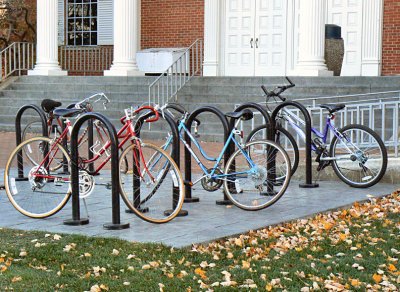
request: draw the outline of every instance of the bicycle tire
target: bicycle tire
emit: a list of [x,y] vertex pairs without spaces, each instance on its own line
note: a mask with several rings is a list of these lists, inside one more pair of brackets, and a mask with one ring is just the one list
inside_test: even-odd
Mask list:
[[[53,142],[50,138],[44,137],[34,137],[23,142],[14,149],[10,155],[6,165],[4,176],[5,188],[8,198],[15,209],[24,215],[29,217],[38,219],[50,217],[60,211],[69,200],[71,193],[69,174],[63,174],[55,173],[50,166],[53,161],[63,160],[63,156],[65,156],[65,162],[69,167],[70,158],[67,152],[62,145],[57,144],[53,150],[49,147]],[[43,156],[46,148],[50,151],[49,156],[48,164],[40,167],[36,164],[31,162],[24,154],[24,147],[29,148],[32,154],[36,153],[38,160],[41,155],[43,162],[44,160]],[[18,159],[20,156],[23,160],[23,178],[18,174]]]
[[[135,213],[140,218],[148,222],[159,224],[168,222],[175,218],[179,213],[182,207],[184,199],[184,188],[183,179],[179,169],[169,154],[157,146],[147,143],[141,143],[139,150],[135,143],[125,149],[121,156],[119,169],[122,168],[121,164],[125,164],[125,156],[128,162],[129,168],[126,173],[120,173],[120,188],[121,196],[127,207]],[[137,161],[134,151],[142,155],[139,162]],[[135,171],[134,166],[139,163],[142,170]],[[140,179],[140,187],[134,184]],[[150,171],[155,181],[152,181],[149,173]],[[140,171],[141,176],[137,173]],[[129,187],[124,186],[129,184]]]
[[[290,160],[283,148],[274,142],[266,140],[247,142],[242,149],[239,149],[228,159],[224,173],[227,177],[224,181],[224,187],[225,193],[233,204],[242,209],[249,211],[255,211],[263,209],[270,206],[279,200],[281,196],[285,193],[290,181]],[[247,159],[243,154],[242,150],[245,150],[247,155],[257,165],[252,169]],[[272,174],[279,177],[285,178],[277,184],[275,179],[269,180],[268,174]],[[273,187],[279,187],[279,191],[268,189],[266,193],[262,188],[266,185]],[[270,164],[275,157],[275,167],[270,169],[266,168],[269,162]],[[257,171],[251,175],[244,173],[250,171],[249,168]],[[258,162],[264,155],[268,160]],[[251,148],[257,145],[261,150]],[[260,159],[257,155],[257,151],[261,152]],[[246,179],[250,180],[246,185]],[[253,190],[248,190],[247,188],[253,188]],[[229,184],[231,181],[232,185]]]
[[[299,161],[299,151],[297,143],[294,137],[284,128],[279,126],[276,130],[277,134],[275,140],[275,142],[283,147],[288,155],[291,163],[291,175],[293,176],[296,171],[298,167]],[[265,124],[257,127],[252,130],[246,139],[246,143],[257,140],[265,140],[264,134],[268,133],[267,132],[267,125]],[[285,142],[285,136],[288,142],[288,147],[284,147],[286,143]],[[257,135],[261,138],[256,139]]]
[[[332,160],[332,166],[335,173],[341,180],[352,187],[361,188],[366,188],[374,185],[380,181],[386,172],[387,164],[387,150],[382,140],[376,132],[369,128],[363,125],[351,124],[337,130],[343,135],[347,137],[352,136],[348,133],[353,130],[360,130],[370,135],[376,142],[372,143],[377,146],[379,150],[376,155],[381,154],[381,162],[377,161],[378,157],[371,159],[371,151],[368,151],[367,156],[365,156],[365,150],[361,150],[362,144],[368,143],[362,141],[357,147],[363,153],[353,153],[349,154],[347,150],[346,155],[349,155],[349,160],[344,163],[343,167],[338,165],[338,160]],[[337,152],[338,139],[335,134],[331,142],[329,155],[334,158]],[[369,179],[370,175],[367,174],[367,169],[370,170],[374,163],[379,167],[379,169],[374,176]],[[345,170],[359,176],[361,181],[354,181],[343,172]],[[367,162],[373,160],[369,165],[370,167],[365,166]],[[347,147],[352,146],[352,145],[346,144]],[[353,145],[355,144],[352,140]],[[368,142],[371,143],[372,140]]]

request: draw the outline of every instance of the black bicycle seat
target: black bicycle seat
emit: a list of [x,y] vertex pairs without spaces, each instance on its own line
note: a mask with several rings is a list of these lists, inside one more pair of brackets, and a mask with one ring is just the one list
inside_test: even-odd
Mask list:
[[320,107],[328,110],[331,114],[341,110],[345,108],[347,106],[344,104],[321,104]]
[[244,109],[244,110],[237,112],[231,112],[225,113],[225,116],[230,118],[237,119],[241,118],[243,120],[249,120],[253,118],[253,113],[252,111],[248,109]]
[[57,117],[73,117],[83,112],[83,110],[81,109],[71,108],[73,109],[67,109],[61,108],[63,109],[54,109],[53,114]]
[[44,99],[43,101],[42,99],[41,106],[42,108],[46,113],[50,113],[52,111],[56,108],[62,105],[62,104],[63,103],[59,102],[49,99]]

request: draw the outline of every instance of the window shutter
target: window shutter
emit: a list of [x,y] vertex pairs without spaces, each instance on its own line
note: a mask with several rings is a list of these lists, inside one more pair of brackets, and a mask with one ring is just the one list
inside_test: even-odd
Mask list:
[[58,0],[58,45],[64,45],[65,39],[65,5],[64,1],[66,0]]
[[97,45],[113,45],[113,0],[98,0],[98,20],[97,24],[98,36],[98,40]]

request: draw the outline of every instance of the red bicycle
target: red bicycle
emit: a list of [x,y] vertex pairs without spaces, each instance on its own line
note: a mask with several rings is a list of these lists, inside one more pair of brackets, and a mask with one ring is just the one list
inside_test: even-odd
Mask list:
[[[119,144],[117,148],[121,149],[128,144],[120,156],[120,180],[119,185],[121,195],[126,205],[139,217],[149,222],[156,223],[165,223],[176,217],[182,207],[184,196],[184,185],[181,173],[170,155],[157,146],[144,142],[135,135],[135,119],[142,114],[151,115],[145,122],[156,122],[159,117],[157,110],[152,105],[125,109],[125,114],[120,120],[123,126],[118,132]],[[54,109],[53,113],[56,118],[62,119],[65,124],[65,128],[60,135],[52,138],[42,137],[34,137],[23,142],[14,149],[9,158],[6,166],[4,178],[7,195],[13,206],[24,215],[34,218],[44,218],[54,215],[64,207],[71,195],[70,178],[69,173],[60,172],[58,165],[62,165],[64,169],[70,167],[70,161],[69,154],[62,143],[72,129],[70,118],[86,112],[86,102],[77,103],[73,108]],[[79,185],[81,197],[86,197],[92,193],[96,184],[94,175],[98,174],[111,158],[108,151],[112,143],[108,139],[105,143],[95,142],[97,146],[92,148],[95,156],[91,159],[79,158]],[[100,163],[93,172],[88,171],[87,165],[96,161]],[[29,152],[29,156],[34,159],[28,159],[26,152]],[[165,210],[172,208],[171,212],[166,213]]]

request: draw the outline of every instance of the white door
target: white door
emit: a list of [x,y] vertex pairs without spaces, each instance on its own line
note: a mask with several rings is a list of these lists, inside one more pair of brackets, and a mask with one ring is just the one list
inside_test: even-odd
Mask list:
[[341,74],[341,76],[360,76],[361,74],[362,41],[362,1],[356,0],[330,0],[328,3],[328,23],[341,26],[344,43],[345,52]]
[[230,76],[274,76],[285,75],[286,59],[286,16],[287,0],[227,0],[226,10],[225,57],[225,75]]
[[286,35],[286,17],[287,5],[286,0],[257,0],[256,3],[255,39],[256,43],[255,48],[255,76],[283,76],[286,72]]

